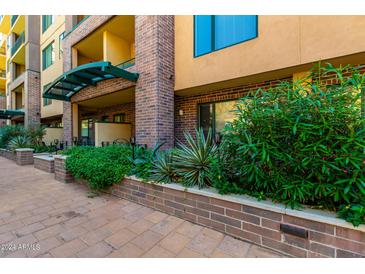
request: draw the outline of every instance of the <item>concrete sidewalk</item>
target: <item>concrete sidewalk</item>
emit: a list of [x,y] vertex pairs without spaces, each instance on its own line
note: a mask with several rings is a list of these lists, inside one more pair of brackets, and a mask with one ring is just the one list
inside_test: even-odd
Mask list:
[[17,166],[14,162],[0,157],[0,257],[157,257],[162,258],[171,257],[283,257],[282,255],[246,242],[232,238],[221,233],[128,201],[105,195],[93,198],[87,198],[87,188],[76,184],[64,184],[55,180],[53,175],[33,168],[33,166]]

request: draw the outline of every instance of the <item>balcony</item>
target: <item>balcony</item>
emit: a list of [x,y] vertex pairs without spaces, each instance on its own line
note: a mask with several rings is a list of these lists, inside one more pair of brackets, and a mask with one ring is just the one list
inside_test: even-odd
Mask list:
[[16,33],[18,35],[20,35],[23,31],[24,33],[25,27],[25,16],[23,15],[13,15],[11,18],[11,32]]
[[0,70],[0,78],[6,78],[6,71],[4,70]]
[[0,18],[0,31],[1,33],[8,34],[10,30],[10,16],[8,15],[1,15]]
[[13,62],[21,64],[24,64],[25,51],[24,47],[25,35],[23,31],[16,40],[14,44],[11,48],[11,57]]
[[135,27],[134,16],[126,16],[116,16],[108,21],[107,22],[85,38],[73,46],[73,57],[74,63],[72,64],[74,68],[78,66],[93,62],[101,62],[99,61],[110,62],[114,66],[124,69],[133,65],[134,64],[135,50],[135,44],[134,37]]
[[15,23],[19,16],[17,15],[12,15],[11,18],[11,27],[13,27]]

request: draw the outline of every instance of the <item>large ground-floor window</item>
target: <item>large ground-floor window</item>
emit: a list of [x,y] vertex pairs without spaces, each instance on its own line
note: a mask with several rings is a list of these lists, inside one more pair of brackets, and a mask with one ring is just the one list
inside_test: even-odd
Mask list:
[[237,100],[233,100],[229,101],[225,101],[221,102],[209,103],[200,104],[199,106],[198,119],[199,127],[203,129],[203,130],[206,135],[210,127],[212,128],[213,136],[219,135],[224,128],[226,123],[234,121],[235,115],[232,111],[235,107]]

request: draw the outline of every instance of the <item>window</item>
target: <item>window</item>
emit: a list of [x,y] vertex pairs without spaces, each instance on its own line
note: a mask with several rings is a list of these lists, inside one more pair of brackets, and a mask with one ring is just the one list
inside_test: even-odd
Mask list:
[[[52,99],[47,98],[43,98],[43,106],[47,106],[51,104],[52,104]],[[43,86],[43,94],[44,92],[47,88],[48,88],[51,83],[49,83]]]
[[125,114],[117,114],[113,116],[113,119],[114,123],[118,123],[125,122]]
[[54,20],[54,16],[52,15],[43,15],[42,18],[42,32],[44,32],[53,24]]
[[42,64],[43,70],[44,70],[53,64],[55,60],[54,46],[54,42],[53,42],[45,48],[42,52]]
[[89,137],[89,119],[84,119],[82,120],[81,121],[81,137]]
[[236,99],[231,101],[219,102],[215,103],[211,103],[203,104],[199,105],[199,126],[203,131],[207,135],[209,128],[212,128],[213,137],[222,132],[227,122],[231,122],[235,119],[235,114],[231,111],[235,109]]
[[59,39],[59,59],[63,58],[62,57],[63,52],[62,43],[64,42],[62,42],[64,38],[65,34],[65,32],[64,32],[60,34]]
[[223,16],[219,15],[198,15],[194,17],[194,53],[195,57],[202,55],[228,47],[257,37],[257,15],[251,15]]

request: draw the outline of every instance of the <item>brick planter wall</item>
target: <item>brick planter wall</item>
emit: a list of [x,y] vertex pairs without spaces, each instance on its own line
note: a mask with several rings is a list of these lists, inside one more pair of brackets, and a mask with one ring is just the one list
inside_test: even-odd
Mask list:
[[[295,257],[365,257],[365,225],[354,228],[349,222],[336,218],[334,214],[329,212],[309,209],[301,210],[291,210],[279,204],[274,204],[268,201],[258,201],[253,198],[240,195],[221,195],[212,189],[205,189],[201,190],[193,188],[185,189],[182,185],[173,184],[165,185],[146,183],[132,177],[123,179],[122,184],[114,185],[105,192],[184,219],[216,230],[246,241]],[[55,160],[56,172],[65,175],[64,167],[65,155]],[[286,232],[281,231],[283,226],[288,226],[291,230],[296,228],[297,235],[293,235],[292,231]],[[57,172],[57,160],[59,164]]]
[[65,162],[67,157],[63,155],[55,155],[54,158],[54,167],[55,179],[61,182],[68,183],[72,182],[74,179],[71,173],[66,170],[66,167]]
[[20,149],[16,149],[16,161],[17,165],[32,165],[34,162],[33,155],[33,151],[35,150],[28,148],[22,148]]
[[34,156],[34,168],[42,170],[49,173],[54,173],[54,160],[53,156],[47,155],[41,155],[39,156]]
[[15,161],[16,161],[16,154],[15,152],[4,149],[0,149],[0,156],[1,156],[10,160]]

